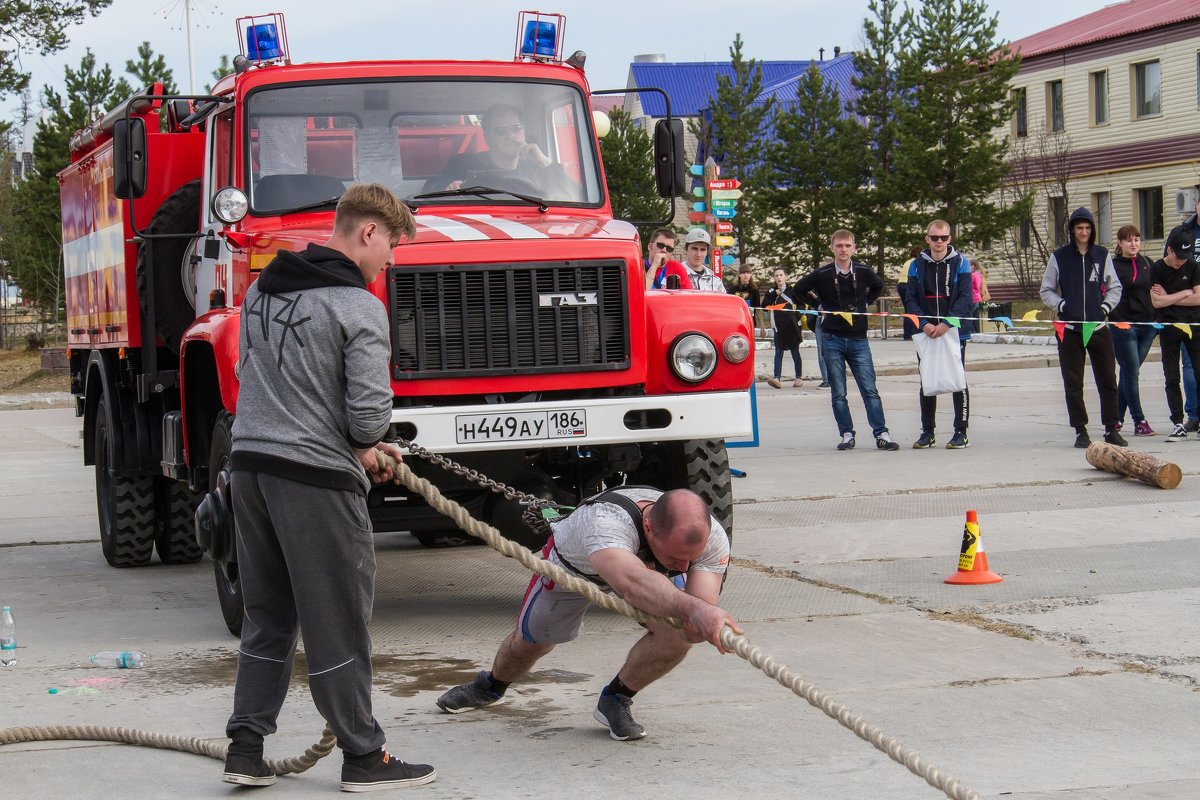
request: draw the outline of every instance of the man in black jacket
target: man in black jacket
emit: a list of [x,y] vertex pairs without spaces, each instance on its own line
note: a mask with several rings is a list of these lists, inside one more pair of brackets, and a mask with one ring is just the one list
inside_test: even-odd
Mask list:
[[[1187,225],[1181,225],[1172,230],[1167,239],[1165,257],[1153,265],[1152,272],[1151,301],[1156,310],[1156,319],[1165,325],[1160,334],[1167,398],[1173,430],[1165,441],[1176,442],[1187,438],[1183,415],[1184,407],[1180,386],[1180,349],[1185,346],[1190,357],[1189,369],[1193,371],[1200,362],[1200,312],[1200,271],[1195,260],[1195,240]],[[1188,326],[1191,333],[1184,333],[1180,326]]]
[[[1095,244],[1095,222],[1090,210],[1081,207],[1073,212],[1066,226],[1071,242],[1055,250],[1048,262],[1040,288],[1041,298],[1066,324],[1061,331],[1058,346],[1060,369],[1063,378],[1069,421],[1076,431],[1075,447],[1086,448],[1091,442],[1087,429],[1088,416],[1083,396],[1083,372],[1085,353],[1091,357],[1092,369],[1100,397],[1102,423],[1105,427],[1104,442],[1119,446],[1128,446],[1117,427],[1117,384],[1114,348],[1109,330],[1101,324],[1121,299],[1122,287],[1107,249]],[[1086,325],[1090,330],[1090,337],[1084,337]]]
[[856,247],[852,231],[841,229],[833,234],[831,244],[834,260],[797,281],[786,293],[797,305],[805,304],[804,295],[816,294],[822,311],[822,322],[818,333],[831,391],[832,408],[842,438],[837,450],[849,450],[855,447],[855,432],[846,397],[846,368],[848,364],[858,386],[878,449],[892,451],[900,447],[891,437],[886,424],[882,403],[876,387],[875,373],[867,336],[867,307],[878,299],[883,289],[882,279],[871,269],[852,260]]

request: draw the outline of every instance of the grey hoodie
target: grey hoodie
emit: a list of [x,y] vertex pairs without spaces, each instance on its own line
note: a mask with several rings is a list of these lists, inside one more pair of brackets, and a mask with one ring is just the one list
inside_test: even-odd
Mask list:
[[360,269],[339,251],[312,244],[300,254],[282,250],[247,292],[242,308],[239,350],[240,389],[233,432],[232,467],[272,474],[313,485],[365,493],[371,486],[354,449],[371,447],[383,439],[389,425],[393,398],[388,371],[390,352],[387,313],[382,303],[367,290]]

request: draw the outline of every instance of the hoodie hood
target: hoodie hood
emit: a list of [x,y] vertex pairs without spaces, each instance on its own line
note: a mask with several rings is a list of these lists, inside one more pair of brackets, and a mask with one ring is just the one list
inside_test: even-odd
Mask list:
[[331,286],[345,286],[366,289],[365,278],[355,263],[340,251],[311,243],[300,254],[281,249],[272,261],[263,271],[257,280],[259,292],[277,294]]
[[1086,221],[1091,225],[1091,232],[1088,243],[1089,247],[1095,244],[1097,231],[1094,218],[1090,210],[1085,207],[1079,207],[1071,215],[1067,223],[1066,230],[1069,242],[1074,243],[1073,228],[1076,222],[1081,220]]
[[[936,259],[933,257],[930,250],[926,249],[920,254],[920,258],[931,263],[938,263]],[[951,244],[948,248],[946,256],[940,261],[945,262],[950,260],[959,254]]]

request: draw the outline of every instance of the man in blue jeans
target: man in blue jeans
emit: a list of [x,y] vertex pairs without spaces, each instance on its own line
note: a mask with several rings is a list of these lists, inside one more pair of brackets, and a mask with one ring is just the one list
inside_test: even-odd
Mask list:
[[861,394],[878,450],[896,451],[900,447],[891,437],[886,424],[882,403],[876,387],[875,372],[867,338],[867,308],[882,294],[883,282],[872,269],[852,260],[856,249],[854,233],[843,228],[832,235],[831,246],[835,261],[810,273],[795,283],[786,293],[796,301],[808,294],[816,294],[823,312],[818,336],[831,390],[832,409],[842,438],[836,449],[843,451],[855,448],[855,432],[847,400],[846,369],[848,365]]

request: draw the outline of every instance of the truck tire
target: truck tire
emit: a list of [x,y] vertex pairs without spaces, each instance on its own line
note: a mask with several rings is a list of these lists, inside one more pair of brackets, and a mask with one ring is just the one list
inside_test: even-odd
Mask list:
[[[148,313],[148,285],[146,277],[149,269],[154,269],[154,325],[157,332],[171,352],[178,353],[182,336],[195,318],[195,309],[185,286],[185,258],[192,239],[181,237],[152,240],[153,265],[147,263],[147,248],[143,245],[139,251],[137,270],[137,286],[143,315]],[[201,182],[197,179],[183,185],[164,201],[151,220],[148,232],[177,234],[198,233],[201,196]]]
[[723,439],[658,443],[646,447],[642,466],[634,473],[629,482],[635,484],[644,483],[664,490],[686,488],[693,490],[704,500],[713,516],[724,526],[731,543],[733,538],[733,496],[727,450]]
[[203,555],[203,549],[196,543],[194,517],[196,508],[203,494],[191,489],[187,484],[158,475],[156,482],[159,524],[155,540],[155,547],[163,564],[188,564],[198,562]]
[[117,475],[112,468],[116,443],[110,425],[107,400],[102,398],[97,407],[94,433],[96,490],[98,517],[102,549],[106,560],[112,567],[128,567],[143,566],[149,562],[153,551],[155,532],[155,496],[153,475]]
[[[244,604],[240,586],[235,542],[231,541],[213,561],[217,593],[222,615],[229,631],[235,636],[240,636],[244,612]],[[226,504],[228,524],[234,526],[233,535],[236,540],[236,526],[233,520],[231,499],[228,495],[233,416],[226,411],[221,411],[215,424],[211,441],[209,465],[209,492],[221,491],[227,494],[221,501]]]

